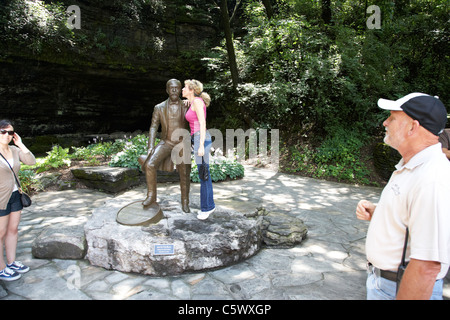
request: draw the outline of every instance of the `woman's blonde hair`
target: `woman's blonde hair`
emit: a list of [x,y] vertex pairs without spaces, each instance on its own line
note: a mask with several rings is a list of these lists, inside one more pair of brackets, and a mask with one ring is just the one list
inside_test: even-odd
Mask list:
[[193,90],[196,97],[201,97],[204,101],[207,108],[210,105],[211,99],[211,98],[208,93],[204,92],[203,89],[203,85],[200,81],[192,79],[193,80],[187,80],[186,79],[185,84],[188,85],[189,89]]

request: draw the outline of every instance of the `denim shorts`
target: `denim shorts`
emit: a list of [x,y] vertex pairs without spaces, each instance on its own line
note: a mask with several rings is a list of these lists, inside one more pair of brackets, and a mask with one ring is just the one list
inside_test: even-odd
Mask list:
[[23,208],[23,206],[21,201],[21,197],[19,191],[16,191],[12,193],[12,194],[7,205],[6,209],[2,210],[0,210],[0,217],[9,215],[12,212],[21,211]]

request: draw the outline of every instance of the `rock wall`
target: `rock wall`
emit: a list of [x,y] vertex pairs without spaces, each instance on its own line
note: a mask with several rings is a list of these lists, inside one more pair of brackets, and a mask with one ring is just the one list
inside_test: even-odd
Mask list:
[[[84,132],[97,133],[107,133],[118,131],[148,130],[153,106],[166,99],[165,84],[172,77],[182,81],[187,78],[205,79],[205,70],[200,53],[210,49],[220,41],[218,33],[219,11],[213,6],[194,0],[134,1],[135,6],[130,5],[130,1],[71,1],[62,1],[62,6],[77,5],[81,8],[81,30],[74,29],[68,34],[48,35],[41,30],[43,40],[39,42],[38,24],[27,26],[32,30],[12,29],[11,34],[1,36],[6,40],[0,48],[0,117],[13,120],[17,129],[23,136]],[[24,1],[23,11],[31,1]],[[57,41],[56,36],[64,39]]]

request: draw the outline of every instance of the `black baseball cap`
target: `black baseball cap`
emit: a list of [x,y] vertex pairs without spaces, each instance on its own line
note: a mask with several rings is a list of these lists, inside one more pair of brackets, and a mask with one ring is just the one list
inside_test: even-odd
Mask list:
[[397,100],[378,99],[378,105],[379,107],[386,110],[399,111],[403,111],[404,112],[413,119],[418,121],[420,125],[438,137],[443,131],[447,122],[447,111],[443,103],[436,96],[432,96],[422,93],[411,93]]

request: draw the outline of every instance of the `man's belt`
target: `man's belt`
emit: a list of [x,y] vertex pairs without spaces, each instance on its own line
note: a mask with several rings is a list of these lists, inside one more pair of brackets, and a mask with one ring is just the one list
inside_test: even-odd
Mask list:
[[373,272],[377,277],[381,277],[388,280],[396,282],[397,278],[397,272],[382,270],[374,266],[369,262],[367,262],[367,267],[369,272]]

